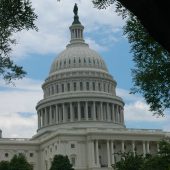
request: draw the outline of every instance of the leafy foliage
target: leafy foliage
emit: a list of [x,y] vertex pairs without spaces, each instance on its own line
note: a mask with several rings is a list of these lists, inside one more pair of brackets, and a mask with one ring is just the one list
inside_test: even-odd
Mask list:
[[72,167],[72,165],[69,160],[67,156],[59,155],[55,155],[53,160],[52,163],[50,170],[74,170]]
[[0,170],[33,170],[33,167],[27,162],[26,157],[22,154],[18,154],[20,155],[14,155],[14,157],[12,158],[10,162],[6,161],[1,161],[0,164]]
[[134,153],[130,152],[126,153],[122,153],[118,154],[121,155],[121,160],[114,165],[113,166],[114,169],[119,170],[139,170],[141,167],[144,161],[144,159],[142,155],[134,155]]
[[16,44],[16,40],[17,39],[13,38],[13,34],[25,29],[26,30],[33,29],[37,30],[37,28],[34,23],[35,19],[36,20],[37,16],[34,12],[34,10],[31,5],[31,2],[28,0],[1,0],[0,3],[0,54],[0,75],[6,82],[10,82],[12,81],[10,80],[24,78],[22,77],[26,74],[25,70],[24,72],[22,67],[18,66],[11,60],[10,56],[12,49],[11,45]]
[[156,170],[170,170],[170,143],[166,141],[161,141],[159,145],[160,151],[155,155],[149,155],[149,154],[144,157],[141,155],[135,155],[134,157],[134,154],[130,152],[128,153],[122,153],[120,154],[121,158],[121,160],[117,162],[113,165],[114,169],[119,170]]
[[24,155],[22,154],[18,154],[20,155],[13,155],[15,156],[11,159],[10,164],[10,170],[33,170],[33,168],[27,161]]
[[8,161],[1,161],[0,164],[0,170],[10,170],[10,165]]
[[133,55],[133,60],[135,64],[135,68],[132,71],[132,77],[134,86],[131,90],[132,93],[138,93],[142,94],[146,101],[150,106],[150,111],[154,111],[154,114],[160,115],[164,116],[164,110],[170,107],[170,54],[150,36],[146,30],[142,25],[139,20],[120,3],[119,0],[93,0],[94,6],[100,9],[105,8],[114,3],[115,3],[116,7],[116,12],[124,18],[127,17],[126,23],[123,29],[124,31],[124,35],[126,35],[131,45],[131,51]]
[[156,42],[154,40],[146,31],[137,19],[136,17],[131,14],[124,27],[124,34],[127,35],[129,42],[131,45],[131,51],[133,54],[133,60],[135,64],[135,68],[132,70],[132,74],[134,86],[134,88],[132,88],[132,93],[141,93],[144,97],[146,101],[150,106],[150,110],[155,112],[155,114],[162,115],[165,108],[170,108],[170,57],[169,53],[165,50]]

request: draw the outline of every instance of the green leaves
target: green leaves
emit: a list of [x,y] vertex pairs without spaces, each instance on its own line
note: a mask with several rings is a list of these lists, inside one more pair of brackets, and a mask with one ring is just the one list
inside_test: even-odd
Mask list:
[[24,155],[22,154],[18,154],[20,155],[14,155],[14,157],[12,158],[10,162],[6,161],[1,161],[0,164],[0,170],[33,170],[33,169],[32,165],[29,164],[26,159]]
[[37,31],[38,30],[34,23],[34,22],[37,18],[37,16],[34,12],[34,10],[31,5],[31,2],[28,0],[1,0],[0,3],[0,77],[4,78],[4,80],[8,83],[15,79],[19,79],[24,77],[26,73],[22,68],[14,64],[12,60],[10,59],[10,55],[12,50],[11,46],[12,44],[16,44],[16,39],[12,38],[13,34],[25,29],[26,30],[33,29]]
[[72,166],[67,156],[59,155],[55,155],[53,159],[52,164],[50,170],[74,170],[72,167]]
[[134,86],[131,93],[141,93],[144,97],[146,101],[150,106],[150,110],[154,112],[154,114],[160,115],[164,115],[163,111],[167,108],[170,108],[170,57],[169,53],[165,50],[156,42],[154,40],[146,31],[137,19],[136,17],[131,14],[124,27],[124,33],[127,37],[131,46],[131,51],[133,55],[133,60],[136,68],[132,69],[132,74]]
[[170,170],[170,143],[166,141],[162,141],[159,143],[159,147],[160,151],[156,154],[154,155],[146,155],[146,157],[142,157],[144,156],[142,155],[135,154],[135,156],[132,152],[124,153],[120,153],[121,159],[113,165],[114,169],[119,170],[156,170]]

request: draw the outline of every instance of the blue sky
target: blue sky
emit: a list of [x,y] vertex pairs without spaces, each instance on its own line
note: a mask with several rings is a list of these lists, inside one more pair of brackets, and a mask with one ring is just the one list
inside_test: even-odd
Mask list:
[[39,29],[39,32],[31,31],[24,31],[18,34],[14,35],[16,37],[18,44],[13,47],[13,58],[18,64],[23,66],[27,73],[27,76],[22,80],[16,81],[16,86],[6,86],[1,79],[0,88],[0,127],[3,131],[3,137],[30,137],[36,133],[37,123],[37,119],[35,107],[37,102],[43,97],[41,85],[48,74],[51,64],[54,59],[65,47],[69,42],[70,38],[69,27],[73,20],[73,7],[75,2],[78,3],[79,9],[79,15],[81,23],[85,26],[84,35],[86,41],[92,49],[95,49],[104,59],[108,67],[110,73],[117,82],[117,94],[123,98],[125,102],[125,120],[127,128],[156,128],[170,131],[170,127],[169,123],[170,119],[168,112],[164,118],[155,118],[148,110],[148,107],[141,96],[129,94],[129,90],[132,86],[131,69],[133,68],[132,55],[130,52],[130,46],[126,38],[122,34],[122,27],[124,22],[114,11],[114,6],[110,6],[105,10],[99,10],[93,7],[93,5],[90,0],[63,0],[59,2],[55,0],[48,0],[48,3],[41,0],[32,0],[32,4],[38,16],[36,23]]

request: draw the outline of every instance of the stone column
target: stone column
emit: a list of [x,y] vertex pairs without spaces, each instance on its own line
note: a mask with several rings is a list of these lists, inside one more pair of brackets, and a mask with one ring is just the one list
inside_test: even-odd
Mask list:
[[55,120],[57,125],[59,121],[58,116],[58,105],[56,103],[56,113],[55,117],[56,119]]
[[44,110],[45,108],[45,120],[44,118],[45,122],[45,126],[49,125],[48,124],[48,120],[47,122],[48,118],[47,109],[45,106]]
[[111,163],[114,164],[115,164],[114,153],[114,143],[115,142],[111,141]]
[[93,103],[93,120],[96,121],[96,109],[95,100]]
[[81,119],[81,115],[80,106],[80,102],[78,102],[78,121],[82,120]]
[[70,121],[73,122],[73,110],[72,103],[70,103]]
[[100,111],[101,119],[103,122],[103,104],[104,103],[100,102]]
[[49,123],[51,126],[52,122],[52,106],[49,106]]
[[149,155],[150,151],[150,146],[148,145],[150,145],[148,140],[147,143],[147,152]]
[[94,139],[91,143],[91,148],[92,160],[91,159],[92,163],[92,167],[94,167],[95,163],[94,154]]
[[109,107],[109,103],[107,103],[107,110],[106,108],[107,112],[107,121],[110,121],[110,112]]
[[99,155],[98,144],[98,140],[96,140],[96,164],[98,168],[99,166]]
[[63,112],[63,123],[67,122],[66,121],[66,117],[65,108],[65,104],[63,102],[62,106]]
[[145,158],[146,154],[146,150],[145,141],[143,141],[143,155]]
[[107,140],[107,155],[108,163],[108,167],[111,167],[110,156],[110,151],[109,140]]
[[122,153],[124,153],[125,152],[124,141],[122,139]]
[[38,130],[40,127],[40,111],[41,110],[37,111],[38,119]]
[[132,151],[135,157],[135,143],[136,142],[132,141]]
[[159,144],[158,142],[157,144],[157,152],[159,152],[160,151]]
[[85,105],[85,115],[87,121],[88,119],[88,102],[86,100]]
[[119,105],[117,105],[117,122],[120,123],[120,116]]
[[112,118],[113,120],[111,121],[115,122],[115,113],[113,112],[115,112],[114,108],[114,104],[112,104]]

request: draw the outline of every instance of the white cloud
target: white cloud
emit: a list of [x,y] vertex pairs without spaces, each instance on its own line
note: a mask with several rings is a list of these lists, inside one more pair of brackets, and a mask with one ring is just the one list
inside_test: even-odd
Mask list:
[[[158,117],[151,112],[149,110],[149,106],[145,103],[143,98],[140,96],[129,94],[129,91],[127,90],[118,88],[117,91],[117,95],[119,96],[123,99],[125,103],[124,110],[125,121],[132,124],[133,127],[133,122],[137,122],[140,124],[141,128],[145,128],[145,125],[148,124],[154,124],[154,128],[156,126],[163,129],[164,130],[169,130],[170,132],[169,120],[170,122],[170,117],[168,113],[167,114],[166,112],[164,117]],[[143,127],[142,125],[141,123],[143,123]],[[159,125],[162,124],[164,125]]]
[[[3,131],[3,136],[6,137],[30,137],[35,133],[37,126],[37,117],[35,108],[36,104],[42,97],[41,82],[29,79],[25,79],[15,82],[18,88],[12,87],[10,87],[6,90],[1,91],[0,94],[0,104],[1,102],[0,109],[0,127]],[[3,83],[0,87],[4,87]],[[26,114],[21,114],[24,113]]]
[[[66,46],[69,41],[70,37],[69,32],[69,27],[73,20],[73,14],[72,10],[75,2],[77,2],[79,7],[79,14],[80,20],[85,27],[85,32],[92,32],[96,29],[100,29],[100,27],[107,26],[111,28],[109,32],[111,33],[118,30],[122,25],[123,22],[120,16],[119,18],[114,11],[114,6],[110,6],[105,10],[99,10],[93,7],[91,0],[82,1],[76,0],[63,0],[59,2],[55,0],[48,0],[48,3],[44,1],[40,0],[33,1],[32,0],[32,4],[35,9],[35,11],[38,15],[38,19],[36,23],[39,29],[39,32],[33,31],[24,31],[16,35],[16,39],[18,40],[18,44],[13,48],[13,53],[16,59],[20,59],[24,56],[28,56],[30,54],[40,54],[57,53],[62,50]],[[100,46],[96,40],[95,42],[95,46]],[[100,35],[98,38],[100,39]],[[93,42],[95,40],[90,41]],[[101,34],[102,36],[102,31]]]

